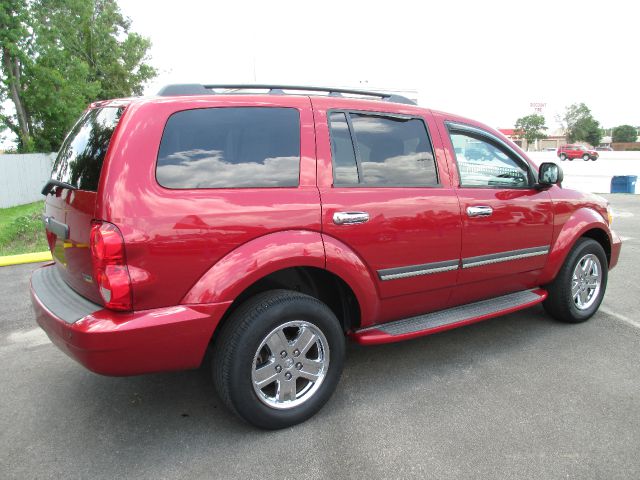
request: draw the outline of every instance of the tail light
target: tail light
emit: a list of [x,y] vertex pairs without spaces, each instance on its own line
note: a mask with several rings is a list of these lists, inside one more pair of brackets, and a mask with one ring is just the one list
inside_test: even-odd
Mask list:
[[124,239],[118,228],[109,222],[93,221],[91,229],[91,235],[90,239],[94,277],[98,285],[100,294],[107,308],[126,311],[132,309],[132,296],[131,281],[125,258]]

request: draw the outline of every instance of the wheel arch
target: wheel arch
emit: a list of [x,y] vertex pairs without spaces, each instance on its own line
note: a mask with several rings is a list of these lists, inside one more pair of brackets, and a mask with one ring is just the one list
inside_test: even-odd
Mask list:
[[586,231],[580,236],[583,237],[591,238],[599,243],[602,247],[605,253],[607,260],[608,264],[610,264],[611,260],[612,247],[611,246],[611,239],[607,233],[603,229],[599,228],[593,228]]
[[241,292],[228,307],[214,331],[211,342],[214,342],[222,327],[232,315],[246,300],[264,292],[283,289],[303,293],[318,299],[327,305],[339,321],[345,333],[360,326],[360,305],[355,294],[349,285],[337,275],[324,269],[307,266],[285,268],[272,272],[255,281]]
[[262,236],[235,249],[213,265],[194,285],[182,300],[181,304],[204,304],[228,302],[229,306],[216,325],[213,336],[241,303],[251,296],[266,290],[283,288],[308,294],[326,303],[340,321],[345,332],[370,323],[379,310],[379,298],[374,280],[364,262],[347,246],[336,239],[313,231],[281,231]]
[[569,253],[579,238],[587,237],[597,241],[604,249],[608,262],[611,263],[612,249],[612,240],[608,226],[600,214],[593,209],[584,207],[577,210],[571,217],[562,227],[555,238],[548,256],[548,260],[542,272],[540,279],[540,284],[546,284],[552,281],[558,273]]

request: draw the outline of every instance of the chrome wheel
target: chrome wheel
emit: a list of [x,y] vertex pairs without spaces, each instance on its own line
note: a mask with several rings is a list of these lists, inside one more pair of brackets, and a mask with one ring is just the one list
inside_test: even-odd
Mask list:
[[601,288],[602,280],[602,268],[599,258],[595,255],[590,253],[582,257],[577,263],[574,269],[572,277],[571,295],[575,306],[578,310],[586,310],[592,306],[597,300]]
[[328,370],[330,357],[328,342],[322,332],[314,325],[305,321],[291,321],[277,327],[264,338],[256,352],[252,366],[252,382],[255,393],[260,401],[270,407],[278,409],[287,409],[295,407],[309,400],[318,390],[325,378]]
[[583,156],[583,160],[586,161],[590,160],[590,159],[589,155],[584,154],[586,155]]

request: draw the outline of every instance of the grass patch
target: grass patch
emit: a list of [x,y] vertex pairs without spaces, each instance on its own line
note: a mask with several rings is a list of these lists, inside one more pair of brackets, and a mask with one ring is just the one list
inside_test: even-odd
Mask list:
[[0,209],[0,256],[11,255],[44,251],[49,250],[44,227],[41,216],[44,210],[44,201],[4,209]]

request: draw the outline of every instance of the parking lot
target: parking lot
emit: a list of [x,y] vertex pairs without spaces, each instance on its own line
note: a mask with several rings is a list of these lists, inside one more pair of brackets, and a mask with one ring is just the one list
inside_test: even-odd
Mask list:
[[240,422],[220,404],[205,370],[122,378],[102,377],[89,372],[54,347],[34,322],[28,296],[29,275],[38,264],[0,268],[0,478],[279,478],[565,478],[640,479],[640,315],[638,305],[640,294],[636,265],[640,252],[640,197],[631,195],[608,195],[616,215],[613,227],[625,240],[619,264],[610,277],[607,294],[599,313],[587,323],[571,326],[550,320],[540,306],[493,320],[407,342],[373,347],[350,346],[344,374],[335,394],[320,413],[302,425],[276,432],[262,432]]

